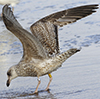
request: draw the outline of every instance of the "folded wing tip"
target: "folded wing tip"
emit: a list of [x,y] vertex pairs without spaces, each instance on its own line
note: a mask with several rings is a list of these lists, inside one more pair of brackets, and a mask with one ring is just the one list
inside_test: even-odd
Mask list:
[[8,5],[7,4],[5,5],[4,6],[2,10],[2,13],[6,12],[4,11],[8,9]]
[[98,9],[99,8],[99,4],[94,4],[94,9]]
[[11,9],[7,3],[6,6],[5,4],[2,10],[2,14],[4,18],[4,16],[9,16],[10,12],[12,12]]

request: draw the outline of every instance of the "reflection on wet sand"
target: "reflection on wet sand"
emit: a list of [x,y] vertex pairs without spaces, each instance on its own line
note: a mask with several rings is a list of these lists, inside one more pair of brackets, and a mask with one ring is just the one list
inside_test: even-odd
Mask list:
[[38,99],[42,99],[40,98],[45,99],[49,99],[47,98],[53,99],[57,99],[55,95],[53,95],[50,91],[46,91],[42,90],[40,91],[36,94],[32,93],[20,92],[13,92],[13,90],[10,90],[10,92],[4,91],[0,92],[0,99],[3,98],[12,98],[10,99],[16,98],[20,98],[31,99],[29,98],[35,99],[33,98]]
[[[10,98],[13,99],[13,98],[25,98],[25,99],[29,99],[32,98],[32,99],[49,99],[50,98],[50,99],[58,99],[57,97],[58,95],[61,95],[61,97],[59,99],[63,98],[65,95],[78,94],[83,92],[86,91],[86,90],[76,90],[76,91],[69,92],[68,90],[67,92],[59,92],[57,93],[57,92],[55,92],[53,93],[49,90],[48,91],[40,90],[40,91],[38,91],[38,93],[36,94],[33,93],[33,92],[30,93],[30,92],[21,92],[19,91],[19,92],[16,91],[16,92],[12,90],[9,91],[8,93],[7,91],[3,91],[0,93],[0,98]],[[28,89],[29,90],[29,89]],[[88,90],[88,89],[87,90]]]

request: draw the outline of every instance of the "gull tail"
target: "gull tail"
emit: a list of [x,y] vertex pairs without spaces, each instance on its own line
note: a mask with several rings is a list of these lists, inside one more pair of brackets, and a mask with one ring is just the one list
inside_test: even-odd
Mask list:
[[58,55],[52,58],[55,58],[52,60],[54,60],[56,65],[54,66],[59,66],[66,60],[73,55],[81,50],[82,49],[73,48],[71,49],[69,49],[69,50]]
[[[73,48],[69,50],[60,54],[53,57],[51,59],[50,66],[49,63],[44,67],[48,68],[46,69],[46,74],[50,73],[56,70],[60,67],[61,67],[62,63],[70,57],[81,50],[82,49]],[[47,70],[48,69],[48,72]]]

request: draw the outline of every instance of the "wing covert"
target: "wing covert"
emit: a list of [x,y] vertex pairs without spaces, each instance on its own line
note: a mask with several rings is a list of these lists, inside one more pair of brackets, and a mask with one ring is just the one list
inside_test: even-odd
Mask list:
[[42,44],[42,45],[44,48],[48,56],[49,56],[59,53],[59,49],[58,34],[58,29],[56,25],[52,24],[50,23],[52,22],[47,21],[49,22],[43,22],[39,21],[41,22],[37,22],[30,27],[32,28],[30,28],[34,36],[39,39],[39,40]]

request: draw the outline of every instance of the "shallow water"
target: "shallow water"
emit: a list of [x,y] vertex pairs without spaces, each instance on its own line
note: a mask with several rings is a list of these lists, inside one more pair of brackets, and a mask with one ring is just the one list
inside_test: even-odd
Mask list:
[[[22,98],[29,99],[62,99],[60,98],[67,99],[99,99],[100,97],[100,79],[99,81],[100,75],[100,17],[99,19],[100,14],[100,10],[96,10],[98,11],[92,15],[77,22],[73,24],[70,24],[61,28],[59,28],[59,37],[60,47],[61,51],[64,51],[70,48],[75,47],[82,47],[81,51],[73,56],[64,63],[62,67],[58,70],[52,73],[53,77],[53,80],[50,86],[50,90],[49,92],[43,91],[46,87],[49,80],[47,75],[42,77],[41,78],[41,84],[39,87],[39,91],[38,95],[33,95],[33,93],[36,87],[37,83],[37,78],[27,77],[17,78],[11,82],[11,83],[10,87],[6,88],[6,82],[7,78],[6,73],[9,67],[19,62],[21,58],[23,53],[22,46],[19,40],[5,28],[5,27],[1,18],[0,21],[0,99],[6,98],[10,99],[24,99]],[[39,0],[35,1],[31,0],[21,0],[21,1],[15,8],[15,9],[14,13],[19,22],[21,23],[24,28],[30,31],[29,28],[32,24],[41,18],[52,13],[73,7],[81,5],[89,4],[98,3],[100,4],[100,0],[90,0],[92,1],[86,0],[81,0],[81,2],[78,0],[69,1],[69,0]]]

